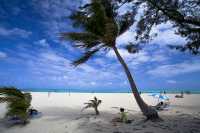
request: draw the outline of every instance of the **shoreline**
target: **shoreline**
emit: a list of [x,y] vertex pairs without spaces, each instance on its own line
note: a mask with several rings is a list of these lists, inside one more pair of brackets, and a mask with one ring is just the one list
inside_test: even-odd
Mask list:
[[[115,92],[109,91],[73,91],[57,90],[32,90],[24,89],[20,89],[21,91],[26,92],[40,92],[44,93],[42,92],[47,93],[84,93],[82,94],[87,93],[100,93],[98,94],[105,93],[115,93],[120,94],[120,93],[124,94],[124,93],[126,94],[133,93],[129,91],[127,92],[119,91],[121,92],[113,91]],[[195,94],[200,94],[200,91],[169,91],[165,91],[166,94],[180,94],[182,92],[186,95]],[[140,94],[145,94],[158,93],[162,93],[162,95],[164,91],[138,91],[142,93]]]

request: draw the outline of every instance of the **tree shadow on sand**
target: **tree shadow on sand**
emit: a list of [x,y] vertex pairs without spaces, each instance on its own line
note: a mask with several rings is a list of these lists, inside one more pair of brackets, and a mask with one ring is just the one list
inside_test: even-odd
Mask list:
[[97,117],[87,114],[81,115],[83,116],[76,120],[80,122],[78,128],[79,129],[81,129],[81,132],[86,133],[90,132],[94,132],[123,133],[132,133],[130,132],[138,133],[142,132],[143,133],[158,133],[156,132],[171,133],[199,133],[200,131],[199,127],[200,121],[200,117],[189,114],[183,114],[174,116],[170,115],[161,115],[162,119],[162,121],[158,121],[154,122],[150,121],[146,121],[146,118],[141,115],[143,114],[137,113],[128,116],[130,119],[134,119],[133,120],[132,124],[118,123],[114,125],[110,120],[118,115],[106,112],[103,112],[101,116]]
[[[82,112],[78,109],[68,109],[64,108],[66,109],[57,109],[60,110],[64,110],[67,112],[57,112],[56,116],[54,111],[49,111],[46,115],[52,116],[50,117],[46,117],[49,118],[45,120],[52,121],[63,120],[67,126],[66,130],[70,132],[78,132],[85,133],[94,132],[115,133],[125,133],[134,132],[138,133],[142,132],[151,133],[161,132],[188,133],[196,133],[200,132],[199,126],[200,122],[200,118],[198,114],[188,114],[180,113],[176,115],[164,114],[163,112],[161,115],[162,121],[158,121],[154,122],[150,121],[146,121],[146,119],[142,114],[137,112],[129,114],[129,119],[133,120],[131,124],[119,123],[112,124],[112,119],[113,119],[120,116],[119,115],[116,111],[114,112],[101,111],[101,115],[99,116],[94,115],[93,111],[91,110],[84,112]],[[71,125],[74,126],[72,130],[70,127]],[[50,110],[52,109],[47,109]]]
[[[117,111],[101,111],[101,114],[98,116],[94,115],[94,114],[93,110],[88,110],[82,113],[80,108],[75,108],[75,109],[63,107],[52,108],[48,107],[50,108],[41,109],[39,110],[43,113],[42,117],[35,120],[35,123],[30,123],[33,127],[37,121],[44,121],[43,123],[45,124],[52,123],[61,128],[64,128],[65,133],[69,133],[73,132],[80,133],[101,133],[133,133],[131,132],[138,133],[155,133],[159,132],[166,133],[199,133],[200,131],[199,127],[200,123],[200,114],[186,114],[179,112],[181,113],[175,114],[168,114],[164,112],[160,115],[163,120],[164,121],[151,122],[153,121],[146,121],[146,118],[140,113],[139,112],[129,113],[128,118],[134,121],[131,122],[133,123],[128,124],[117,122],[119,123],[112,123],[112,119],[113,119],[120,116],[119,115]],[[50,126],[49,126],[48,128],[54,128]],[[41,127],[36,127],[39,128]]]

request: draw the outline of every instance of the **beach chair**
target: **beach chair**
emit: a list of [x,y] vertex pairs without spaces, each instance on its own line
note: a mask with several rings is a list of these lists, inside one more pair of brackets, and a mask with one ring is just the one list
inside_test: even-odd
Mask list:
[[182,91],[180,95],[175,95],[175,98],[184,98],[183,92]]
[[35,109],[32,108],[28,110],[29,114],[29,118],[32,118],[30,119],[34,118],[38,118],[42,116],[42,113]]
[[175,95],[175,98],[184,98],[183,95]]
[[162,101],[157,104],[158,105],[153,106],[155,109],[160,111],[164,110],[168,110],[170,106],[170,102],[168,101]]

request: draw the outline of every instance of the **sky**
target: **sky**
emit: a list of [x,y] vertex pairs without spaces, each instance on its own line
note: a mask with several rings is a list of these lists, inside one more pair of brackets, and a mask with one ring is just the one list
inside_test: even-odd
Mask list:
[[[72,66],[71,62],[81,55],[82,51],[71,46],[72,42],[68,41],[61,41],[59,38],[59,32],[67,32],[77,30],[72,27],[72,22],[67,18],[73,10],[77,9],[85,1],[57,0],[1,0],[0,3],[0,86],[14,86],[20,88],[37,88],[60,89],[66,88],[86,90],[110,90],[125,91],[130,89],[126,76],[113,51],[105,52],[101,51],[94,57],[86,63],[77,67]],[[137,54],[129,54],[123,47],[130,42],[134,42],[135,28],[134,24],[127,32],[117,38],[117,46],[122,56],[128,65],[133,75],[135,81],[139,89],[149,90],[178,89],[176,90],[187,89],[200,90],[200,57],[192,55],[189,53],[184,53],[174,50],[169,49],[166,45],[183,45],[186,41],[185,39],[175,34],[176,29],[172,28],[171,22],[166,22],[168,23],[157,25],[159,26],[153,28],[152,33],[158,33],[158,36],[156,37],[150,42]],[[121,13],[127,8],[127,4],[118,11]]]

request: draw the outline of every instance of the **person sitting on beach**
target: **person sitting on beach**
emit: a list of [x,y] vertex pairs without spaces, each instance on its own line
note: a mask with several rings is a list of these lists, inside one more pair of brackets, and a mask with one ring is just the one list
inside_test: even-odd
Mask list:
[[127,111],[126,113],[124,108],[120,108],[120,116],[121,114],[120,119],[123,123],[126,123],[128,120]]
[[161,102],[160,102],[155,106],[157,110],[160,110],[163,106],[164,104],[162,100]]
[[170,104],[170,102],[168,101],[163,101],[159,102],[156,106],[153,106],[157,109],[155,110],[164,110],[168,108]]
[[120,108],[120,118],[116,118],[111,121],[115,123],[116,122],[129,123],[131,123],[131,119],[130,121],[128,118],[127,112],[128,113],[127,111],[126,113],[124,108]]
[[175,98],[184,98],[184,95],[183,90],[180,95],[175,95]]
[[33,115],[37,115],[38,113],[39,112],[35,109],[31,108],[27,111],[29,111],[29,115],[32,116]]

